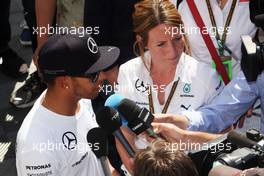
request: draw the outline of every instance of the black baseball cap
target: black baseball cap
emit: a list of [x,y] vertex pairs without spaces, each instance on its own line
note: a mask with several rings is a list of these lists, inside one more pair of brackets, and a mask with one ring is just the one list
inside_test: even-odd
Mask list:
[[60,76],[84,76],[101,71],[106,69],[115,63],[119,56],[120,51],[117,47],[111,46],[98,46],[94,40],[90,35],[86,35],[81,37],[77,34],[67,34],[61,35],[57,34],[50,37],[41,49],[39,53],[38,66],[41,74],[45,80],[46,80]]

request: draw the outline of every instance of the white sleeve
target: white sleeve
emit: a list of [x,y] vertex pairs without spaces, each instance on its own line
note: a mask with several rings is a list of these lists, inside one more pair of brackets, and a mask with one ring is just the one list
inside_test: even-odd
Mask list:
[[204,68],[204,76],[202,82],[204,82],[204,85],[206,90],[206,94],[204,102],[207,104],[209,103],[217,96],[221,93],[224,87],[224,84],[222,80],[220,80],[220,78],[218,74],[215,69],[206,64],[204,65],[208,68]]
[[47,176],[61,176],[58,172],[58,164],[53,154],[46,151],[30,150],[25,151],[27,152],[17,152],[16,158],[16,162],[17,172],[18,176],[29,176],[27,175],[34,176]]

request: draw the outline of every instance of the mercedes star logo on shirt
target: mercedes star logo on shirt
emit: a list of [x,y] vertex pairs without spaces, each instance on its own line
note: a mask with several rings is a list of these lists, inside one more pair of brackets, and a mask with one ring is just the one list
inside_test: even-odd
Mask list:
[[98,47],[96,43],[93,38],[89,37],[87,41],[87,45],[89,50],[93,53],[94,53],[94,54],[98,52]]
[[138,78],[135,83],[135,86],[136,90],[143,93],[147,91],[149,87],[150,86],[145,85],[143,81]]
[[75,147],[77,144],[77,140],[75,134],[71,132],[68,132],[64,133],[62,137],[62,141],[65,147],[70,150],[75,148]]

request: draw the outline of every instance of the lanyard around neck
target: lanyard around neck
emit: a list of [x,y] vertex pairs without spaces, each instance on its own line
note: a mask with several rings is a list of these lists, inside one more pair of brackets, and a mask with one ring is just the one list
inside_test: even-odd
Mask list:
[[213,30],[215,30],[217,42],[223,53],[223,47],[224,49],[223,45],[225,44],[227,35],[227,30],[231,22],[233,15],[233,14],[237,0],[233,0],[232,3],[231,9],[230,9],[224,28],[224,30],[223,35],[221,40],[220,37],[220,36],[217,28],[215,19],[210,2],[209,0],[206,0],[207,7],[209,12],[210,19],[213,27],[216,28]]
[[[180,78],[176,81],[174,81],[173,85],[170,91],[168,98],[162,111],[162,113],[166,113],[171,102],[173,96],[176,90],[178,83],[180,79]],[[152,114],[154,114],[155,113],[153,100],[152,95],[152,89],[150,85],[149,87],[149,92],[148,96],[149,102],[149,109]]]

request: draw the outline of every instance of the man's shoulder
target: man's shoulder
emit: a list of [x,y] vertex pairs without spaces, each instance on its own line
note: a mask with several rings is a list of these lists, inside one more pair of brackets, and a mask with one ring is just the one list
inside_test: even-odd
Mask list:
[[48,131],[50,131],[49,128],[51,128],[49,124],[43,120],[47,114],[42,111],[39,105],[34,105],[23,121],[23,122],[18,132],[17,138],[17,142],[26,143],[41,142],[47,139]]

